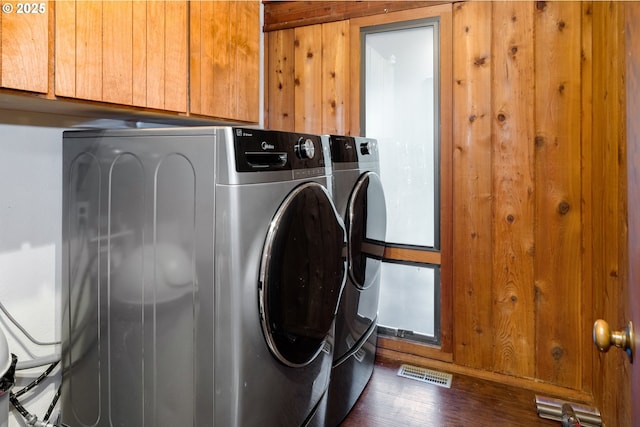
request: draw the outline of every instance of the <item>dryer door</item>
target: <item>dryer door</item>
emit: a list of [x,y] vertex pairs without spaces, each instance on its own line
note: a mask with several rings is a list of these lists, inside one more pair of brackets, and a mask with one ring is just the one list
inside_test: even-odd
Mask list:
[[263,331],[269,347],[276,358],[286,365],[293,367],[305,366],[312,362],[322,350],[326,338],[331,332],[341,292],[344,285],[346,272],[346,260],[343,254],[346,238],[345,229],[325,188],[318,183],[308,182],[295,188],[284,201],[273,218],[266,239],[261,262],[259,290],[260,312]]
[[379,281],[381,265],[381,260],[384,254],[384,243],[386,236],[386,207],[384,193],[379,176],[374,172],[369,171],[362,174],[358,179],[350,196],[347,207],[346,223],[348,236],[348,272],[350,280],[358,289],[366,289]]

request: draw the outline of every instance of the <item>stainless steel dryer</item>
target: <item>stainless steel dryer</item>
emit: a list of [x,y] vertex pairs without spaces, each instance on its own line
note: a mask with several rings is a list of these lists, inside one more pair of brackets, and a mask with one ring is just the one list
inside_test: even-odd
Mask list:
[[337,426],[352,408],[365,387],[373,371],[377,337],[376,331],[380,281],[381,260],[383,256],[386,236],[386,207],[384,194],[379,175],[379,159],[377,141],[371,138],[325,135],[322,140],[329,142],[333,169],[333,194],[336,207],[343,217],[347,231],[347,244],[348,270],[347,281],[340,303],[336,321],[336,332],[334,358],[327,403],[326,426]]
[[64,136],[63,249],[63,365],[62,422],[70,426],[301,426],[312,418],[327,389],[333,354],[333,323],[346,272],[345,229],[327,190],[326,164],[319,136],[230,127],[203,127],[66,132]]

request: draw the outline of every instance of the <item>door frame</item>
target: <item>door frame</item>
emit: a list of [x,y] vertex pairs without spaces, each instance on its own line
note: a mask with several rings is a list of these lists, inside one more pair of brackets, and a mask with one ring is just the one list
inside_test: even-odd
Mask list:
[[[440,92],[440,125],[439,129],[440,143],[440,252],[392,247],[386,247],[384,258],[390,260],[440,265],[440,346],[433,346],[389,338],[378,337],[378,348],[408,353],[437,360],[452,362],[453,340],[453,273],[452,269],[453,247],[453,228],[452,224],[453,208],[452,176],[453,170],[452,140],[453,136],[452,118],[453,110],[453,77],[452,3],[438,5],[376,15],[354,18],[350,20],[350,57],[359,59],[350,61],[350,82],[361,82],[361,69],[360,65],[361,51],[361,28],[372,27],[421,19],[439,18]],[[349,91],[349,106],[351,135],[356,136],[360,134],[361,89],[359,84],[352,84]]]

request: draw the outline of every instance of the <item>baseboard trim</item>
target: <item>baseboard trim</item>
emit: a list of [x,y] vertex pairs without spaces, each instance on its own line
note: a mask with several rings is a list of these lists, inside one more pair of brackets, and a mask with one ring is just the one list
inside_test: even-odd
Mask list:
[[517,377],[458,365],[448,361],[437,360],[422,356],[400,352],[399,351],[378,347],[376,354],[376,362],[384,364],[390,361],[408,363],[419,366],[446,372],[453,374],[458,374],[529,390],[541,394],[565,400],[568,400],[593,406],[594,400],[593,396],[589,393],[546,383],[533,379]]

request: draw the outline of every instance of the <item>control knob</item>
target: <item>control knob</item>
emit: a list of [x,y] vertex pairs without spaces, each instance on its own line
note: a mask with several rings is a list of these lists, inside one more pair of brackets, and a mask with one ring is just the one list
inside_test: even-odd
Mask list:
[[301,137],[298,141],[295,147],[296,155],[301,159],[312,159],[315,154],[315,146],[312,140],[308,138]]

